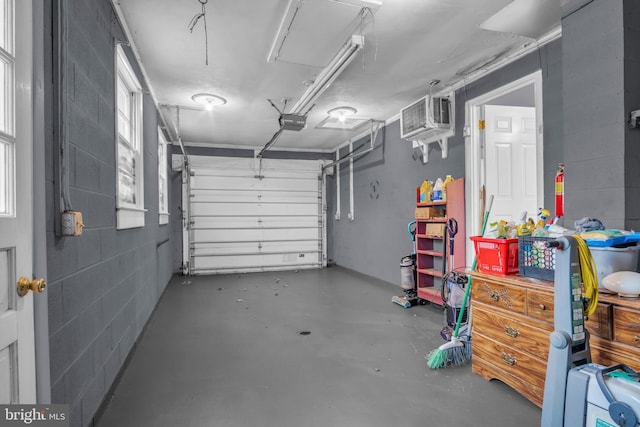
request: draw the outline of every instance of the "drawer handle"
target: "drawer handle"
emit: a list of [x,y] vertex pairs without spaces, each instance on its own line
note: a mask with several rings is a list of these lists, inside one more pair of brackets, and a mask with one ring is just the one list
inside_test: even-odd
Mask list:
[[543,304],[539,304],[539,309],[543,311],[546,309],[545,305]]
[[636,343],[640,343],[640,337],[639,335],[635,335],[637,336],[634,336],[634,339]]
[[500,296],[499,292],[495,291],[496,290],[491,290],[489,293],[490,298],[495,302],[498,302],[500,298]]
[[508,365],[513,366],[517,364],[517,360],[516,357],[511,355],[504,352],[502,352],[502,358],[504,362]]
[[504,327],[504,331],[506,335],[512,338],[516,338],[519,337],[520,334],[518,329],[505,325]]

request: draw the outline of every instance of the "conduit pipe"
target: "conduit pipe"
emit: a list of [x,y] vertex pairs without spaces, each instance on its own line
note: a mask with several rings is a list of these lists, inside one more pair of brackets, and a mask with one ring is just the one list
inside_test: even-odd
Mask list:
[[[336,162],[333,163],[336,165],[336,194],[338,195],[336,198],[336,208],[335,219],[340,221],[341,217],[341,209],[340,186],[340,170],[338,162],[339,160],[339,150],[336,150]],[[326,177],[326,173],[321,174],[324,177]],[[323,172],[327,170],[323,168]]]
[[[334,166],[338,166],[346,161],[350,161],[350,206],[349,219],[354,220],[353,167],[353,161],[358,158],[372,151],[375,147],[375,143],[379,130],[386,123],[383,121],[370,119],[370,139],[369,147],[363,150],[354,152],[353,148],[353,144],[350,140],[349,144],[350,150],[348,154],[341,158],[339,158],[339,150],[336,150],[336,154],[337,160],[328,164],[323,166],[322,171],[324,177],[326,174],[328,169]],[[341,213],[340,202],[340,168],[336,167],[336,191],[337,195],[336,200],[336,210],[335,219],[340,220]]]
[[[355,220],[354,211],[354,193],[353,170],[353,164],[355,155],[349,158],[349,179],[350,183],[349,188],[349,210],[348,217],[351,221]],[[349,144],[350,152],[353,153],[353,144],[351,141]],[[373,145],[373,142],[370,144]]]
[[[339,165],[343,163],[348,160],[359,157],[372,151],[375,147],[375,143],[379,129],[386,123],[384,121],[374,120],[370,120],[371,127],[370,130],[370,144],[368,148],[361,151],[353,152],[351,141],[350,144],[350,152],[346,155],[344,157],[340,158],[335,161],[323,166],[323,173],[326,173],[326,170],[334,166]],[[340,151],[336,151],[337,155]],[[376,126],[374,130],[374,125]]]

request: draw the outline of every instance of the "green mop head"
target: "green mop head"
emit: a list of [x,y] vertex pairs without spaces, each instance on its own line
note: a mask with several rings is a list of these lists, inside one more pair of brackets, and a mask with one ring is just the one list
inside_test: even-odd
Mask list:
[[471,342],[466,340],[455,337],[452,337],[451,341],[444,344],[429,353],[427,365],[432,369],[446,368],[452,366],[463,366],[471,360]]

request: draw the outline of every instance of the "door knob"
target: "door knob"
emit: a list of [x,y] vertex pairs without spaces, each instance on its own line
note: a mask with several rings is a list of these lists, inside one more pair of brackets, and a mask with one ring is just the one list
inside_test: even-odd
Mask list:
[[20,296],[23,297],[28,294],[29,290],[33,291],[35,293],[40,293],[44,291],[46,287],[46,283],[44,279],[39,279],[29,280],[26,276],[21,276],[18,281],[17,286],[17,291]]

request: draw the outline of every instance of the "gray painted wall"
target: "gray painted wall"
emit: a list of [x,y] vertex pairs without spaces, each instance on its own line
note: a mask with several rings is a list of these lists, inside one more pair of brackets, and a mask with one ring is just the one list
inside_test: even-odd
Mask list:
[[116,230],[116,187],[114,77],[114,39],[124,39],[109,0],[65,2],[68,6],[68,65],[66,69],[68,113],[63,119],[68,125],[70,195],[73,209],[83,212],[85,227],[82,237],[56,237],[54,225],[58,214],[54,203],[57,183],[54,168],[57,156],[54,152],[56,109],[52,65],[55,52],[51,31],[56,15],[49,1],[45,3],[45,48],[47,57],[45,74],[46,132],[46,233],[51,382],[53,403],[65,403],[71,406],[71,426],[85,426],[89,425],[158,301],[173,272],[172,258],[171,227],[158,225],[157,111],[150,96],[144,96],[144,139],[145,227],[127,230]]
[[[640,161],[640,130],[630,129],[627,122],[631,111],[640,108],[640,57],[637,52],[640,41],[640,6],[636,0],[619,0],[609,2],[597,1],[590,2],[563,18],[564,100],[564,129],[566,168],[566,209],[568,223],[585,216],[599,217],[608,228],[638,229],[640,225],[640,173],[637,165]],[[596,62],[593,56],[593,52],[599,52]]]
[[[625,206],[624,136],[625,132],[624,103],[624,44],[622,10],[622,1],[594,1],[563,19],[563,41],[565,48],[563,52],[564,73],[564,116],[566,213],[568,222],[572,224],[574,220],[585,216],[598,217],[610,228],[624,228]],[[598,60],[594,61],[593,52],[598,52]]]
[[[348,162],[340,170],[341,188],[339,197],[341,202],[341,220],[334,220],[331,238],[333,259],[337,264],[395,284],[399,284],[399,262],[402,256],[411,253],[413,246],[407,231],[407,223],[413,219],[415,206],[415,189],[424,179],[433,180],[450,174],[456,178],[464,176],[465,170],[463,127],[465,102],[541,69],[543,76],[544,153],[545,169],[544,185],[546,206],[553,206],[553,184],[557,163],[562,161],[564,153],[562,142],[562,45],[560,40],[551,43],[509,65],[502,68],[456,92],[456,136],[449,139],[448,159],[442,159],[439,147],[431,146],[429,163],[423,165],[420,160],[413,160],[411,143],[400,139],[399,121],[389,124],[378,137],[377,148],[371,153],[354,161],[355,220],[351,221],[347,217],[349,206],[349,181]],[[368,143],[368,140],[360,140],[355,146]],[[373,193],[373,183],[378,191]],[[417,99],[424,94],[415,94]],[[345,147],[340,155],[347,152]]]
[[[624,30],[624,114],[625,121],[630,115],[631,111],[640,110],[640,4],[636,1],[626,0],[624,4],[623,14]],[[640,229],[640,166],[640,128],[632,129],[625,125],[625,229],[631,229],[636,230]]]
[[[432,145],[429,164],[423,165],[420,159],[412,160],[413,149],[411,143],[400,139],[399,120],[387,125],[379,134],[375,149],[370,153],[354,161],[354,220],[349,220],[349,162],[340,166],[340,182],[341,220],[334,220],[332,240],[333,248],[333,259],[337,264],[392,283],[399,283],[399,259],[413,251],[413,245],[407,230],[407,224],[414,218],[415,202],[415,189],[424,179],[434,180],[449,174],[457,178],[464,176],[464,146],[461,140],[454,140],[449,143],[448,159],[441,159],[440,148]],[[368,143],[368,139],[354,144],[354,149]],[[348,152],[348,147],[341,150],[341,157]]]
[[535,96],[534,85],[531,85],[518,89],[493,100],[489,103],[491,105],[507,106],[530,107],[535,107]]

